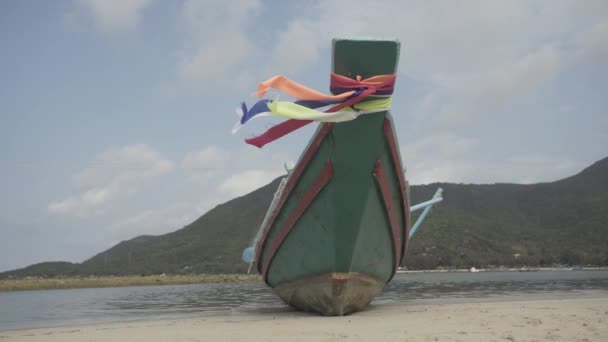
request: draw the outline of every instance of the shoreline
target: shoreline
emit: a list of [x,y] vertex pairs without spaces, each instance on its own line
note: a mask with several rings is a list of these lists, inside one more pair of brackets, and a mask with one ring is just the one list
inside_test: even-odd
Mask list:
[[255,282],[262,282],[261,276],[254,274],[200,274],[198,275],[160,275],[138,276],[94,276],[72,277],[56,277],[50,278],[34,277],[30,277],[14,279],[0,279],[0,292],[27,291],[62,289],[99,288],[137,286],[183,285],[192,284],[222,283]]
[[[0,279],[0,292],[51,290],[60,289],[99,288],[141,286],[179,285],[242,282],[263,282],[262,277],[258,274],[203,274],[181,275],[163,275],[129,276],[79,276],[43,277],[33,277]],[[397,274],[457,273],[498,272],[526,272],[549,271],[603,271],[608,270],[608,265],[598,267],[574,267],[566,268],[548,267],[502,268],[460,269],[407,270],[398,270]]]
[[103,341],[112,340],[149,341],[163,340],[234,341],[283,341],[287,340],[302,341],[348,341],[389,340],[427,341],[505,340],[600,341],[608,340],[608,296],[584,296],[577,298],[512,300],[456,303],[438,303],[434,302],[373,304],[368,309],[348,316],[336,317],[326,317],[294,311],[284,312],[262,312],[216,315],[199,314],[182,318],[89,324],[58,327],[0,331],[0,338],[9,341]]
[[527,267],[493,268],[483,268],[461,269],[447,269],[415,270],[408,270],[398,269],[396,273],[407,274],[432,273],[465,273],[488,272],[525,272],[548,271],[603,271],[608,270],[608,266],[596,266],[590,267],[574,266],[572,267]]

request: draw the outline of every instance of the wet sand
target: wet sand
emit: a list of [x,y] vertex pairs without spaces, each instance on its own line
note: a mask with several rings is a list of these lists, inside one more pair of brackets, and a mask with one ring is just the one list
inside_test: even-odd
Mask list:
[[203,315],[173,320],[144,321],[52,328],[6,331],[0,332],[0,341],[319,341],[524,341],[608,341],[608,300],[608,296],[554,299],[497,300],[473,303],[430,303],[380,304],[370,306],[367,310],[345,317],[323,317],[297,312],[237,314],[231,315]]

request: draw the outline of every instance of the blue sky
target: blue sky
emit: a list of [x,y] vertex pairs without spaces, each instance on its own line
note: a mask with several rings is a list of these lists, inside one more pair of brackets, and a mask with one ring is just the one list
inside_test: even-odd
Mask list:
[[308,127],[259,150],[243,143],[244,138],[263,131],[277,120],[258,119],[234,136],[229,132],[236,119],[235,109],[241,100],[252,102],[256,83],[279,73],[315,88],[327,92],[332,37],[360,35],[399,38],[402,46],[393,111],[400,145],[410,181],[415,184],[443,181],[473,183],[553,181],[572,174],[608,155],[608,3],[604,1],[461,1],[385,1],[376,3],[338,0],[293,2],[251,0],[218,2],[141,0],[1,1],[0,7],[0,271],[46,260],[80,261],[122,240],[142,234],[160,234],[180,228],[219,203],[248,192],[281,175],[284,161],[295,161],[315,127]]

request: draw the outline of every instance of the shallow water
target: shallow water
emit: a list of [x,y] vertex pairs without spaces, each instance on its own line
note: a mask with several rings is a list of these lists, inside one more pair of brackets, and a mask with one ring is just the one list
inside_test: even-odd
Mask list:
[[[172,285],[156,286],[9,292],[0,292],[0,330],[134,320],[182,317],[189,314],[214,313],[231,314],[256,313],[276,313],[292,311],[262,283],[226,283],[221,284]],[[405,302],[422,303],[432,301],[449,302],[486,300],[499,297],[511,299],[537,297],[557,298],[566,296],[589,295],[608,296],[608,271],[574,271],[505,272],[490,272],[468,273],[462,272],[397,274],[372,304],[401,303]]]

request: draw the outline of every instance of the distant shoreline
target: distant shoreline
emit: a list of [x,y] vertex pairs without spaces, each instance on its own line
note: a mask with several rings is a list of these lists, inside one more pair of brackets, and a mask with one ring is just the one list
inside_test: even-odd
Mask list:
[[[61,289],[94,288],[137,286],[179,285],[192,284],[219,283],[250,282],[262,282],[262,277],[257,274],[199,274],[197,275],[157,275],[135,276],[72,276],[46,277],[30,277],[7,279],[0,279],[0,292],[17,291],[27,291]],[[608,270],[608,265],[599,267],[572,267],[568,268],[546,267],[538,267],[471,269],[445,269],[423,270],[407,270],[401,269],[396,272],[400,274],[453,273],[500,272],[532,272],[537,271]]]
[[589,267],[576,266],[572,267],[523,267],[501,268],[482,268],[460,269],[442,269],[420,270],[409,270],[399,269],[397,273],[407,274],[430,273],[436,273],[459,272],[465,273],[486,272],[524,272],[547,271],[564,271],[583,270],[587,271],[602,270],[608,270],[608,266],[597,266]]
[[196,284],[209,283],[246,282],[253,282],[262,281],[261,276],[252,274],[200,274],[198,275],[158,275],[136,276],[78,276],[45,278],[41,277],[30,277],[10,279],[0,279],[0,292],[62,289],[89,288],[124,287],[127,286],[147,286],[170,285]]

